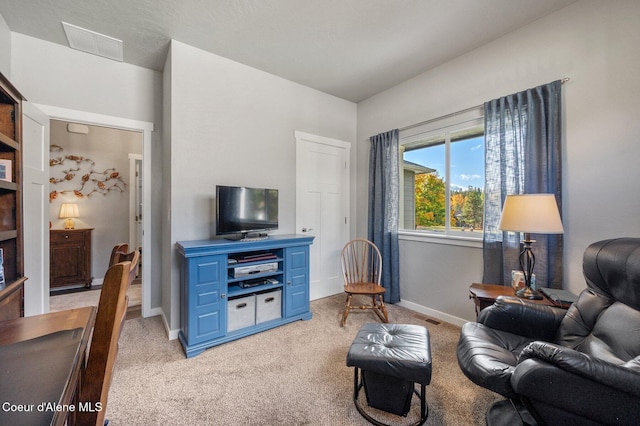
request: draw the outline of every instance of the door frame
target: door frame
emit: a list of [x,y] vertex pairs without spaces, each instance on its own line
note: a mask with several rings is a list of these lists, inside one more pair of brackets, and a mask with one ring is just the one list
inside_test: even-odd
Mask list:
[[[144,165],[145,161],[150,163],[152,138],[151,133],[154,129],[153,123],[148,122],[69,109],[49,105],[33,104],[52,119],[77,122],[82,124],[102,126],[116,129],[140,132],[143,136],[143,217],[150,218],[151,190],[149,186],[151,181],[151,168]],[[141,259],[142,267],[142,317],[157,315],[160,308],[151,310],[151,263],[152,255],[150,220],[144,220],[143,225],[143,247]]]
[[[24,260],[24,275],[30,279],[24,289],[24,315],[29,316],[49,312],[49,262],[49,213],[47,207],[47,202],[50,174],[49,169],[50,121],[48,116],[31,102],[23,101],[22,106],[22,127],[23,135],[22,174],[23,194],[22,198],[23,208],[23,245],[24,253],[30,253]],[[42,129],[41,138],[38,142],[38,146],[34,146],[35,139],[27,135],[27,118]],[[38,198],[40,204],[32,206],[29,201]],[[28,158],[34,163],[29,164]]]
[[[144,171],[143,156],[139,154],[128,153],[129,165],[130,187],[131,188],[129,196],[129,247],[136,248],[135,243],[137,239],[136,209],[137,193],[138,184],[135,166],[136,161],[140,160]],[[134,180],[135,176],[135,184],[133,184]],[[143,219],[144,215],[142,215]]]

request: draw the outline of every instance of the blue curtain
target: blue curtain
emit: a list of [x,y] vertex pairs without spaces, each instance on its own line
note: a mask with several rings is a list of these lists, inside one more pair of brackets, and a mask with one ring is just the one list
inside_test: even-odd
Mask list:
[[[561,156],[561,80],[484,103],[485,121],[485,223],[483,247],[484,264],[483,283],[511,284],[511,270],[520,270],[518,257],[521,250],[521,234],[503,232],[498,229],[502,206],[507,195],[527,193],[554,193],[561,213],[562,213]],[[562,288],[562,264],[563,242],[562,235],[549,235],[535,234],[533,248],[536,258],[535,271],[537,287]]]
[[399,206],[399,130],[395,129],[391,131],[374,136],[370,138],[371,144],[369,162],[369,200],[368,223],[368,239],[374,243],[380,251],[382,256],[382,277],[381,282],[386,291],[383,299],[387,303],[395,303],[400,301],[399,274],[398,234]]

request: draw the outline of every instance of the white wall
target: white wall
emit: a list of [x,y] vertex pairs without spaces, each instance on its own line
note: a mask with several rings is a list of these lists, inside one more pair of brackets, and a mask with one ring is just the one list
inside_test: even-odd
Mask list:
[[[162,186],[163,190],[161,207],[162,211],[161,257],[162,261],[161,270],[164,283],[161,288],[162,304],[162,314],[166,329],[170,331],[172,327],[170,323],[172,310],[172,304],[178,304],[177,300],[172,302],[172,294],[179,291],[179,286],[176,290],[172,281],[174,264],[173,259],[173,245],[171,225],[171,182],[172,170],[171,166],[172,160],[171,156],[172,148],[171,144],[172,138],[172,109],[173,105],[172,86],[172,50],[170,46],[165,62],[162,85],[163,91],[163,106],[162,110],[163,118],[162,151],[162,165],[164,172],[162,176]],[[174,316],[178,317],[179,304]]]
[[143,68],[106,59],[12,32],[11,81],[31,103],[132,120],[155,123],[151,158],[144,158],[145,166],[152,167],[151,194],[151,247],[144,247],[151,256],[151,296],[151,309],[161,306],[160,216],[162,169],[161,165],[162,153],[160,146],[162,122],[161,117],[161,73]]
[[[640,56],[637,46],[640,35],[640,2],[629,0],[611,2],[583,0],[562,10],[358,104],[358,170],[368,170],[368,137],[393,128],[399,128],[477,105],[489,100],[565,77],[572,79],[563,86],[564,122],[563,165],[565,245],[565,287],[577,293],[585,287],[582,275],[582,255],[587,245],[598,240],[621,236],[640,236],[640,200],[636,188],[640,173],[637,161],[640,156],[638,111],[640,107]],[[472,304],[467,297],[470,278],[481,279],[482,267],[477,248],[449,248],[427,243],[401,242],[402,267],[401,281],[401,297],[414,304],[469,320],[475,317]],[[358,216],[365,215],[367,178],[364,172],[358,174],[357,185],[360,196],[357,205]],[[357,235],[366,235],[366,223],[359,223]]]
[[156,121],[160,100],[160,73],[155,71],[89,54],[20,34],[12,32],[12,82],[30,102],[67,108],[69,109],[151,122]]
[[[171,206],[171,244],[183,240],[210,238],[213,217],[212,204],[216,184],[223,184],[270,187],[279,189],[279,233],[295,233],[295,130],[346,141],[355,141],[356,129],[356,104],[320,92],[173,40],[171,48],[171,184],[170,188]],[[174,254],[171,282],[171,313],[170,324],[173,329],[179,328],[179,317],[175,302],[179,297],[178,262]],[[163,301],[166,313],[167,301]]]
[[2,15],[0,15],[0,71],[7,79],[11,80],[11,32]]

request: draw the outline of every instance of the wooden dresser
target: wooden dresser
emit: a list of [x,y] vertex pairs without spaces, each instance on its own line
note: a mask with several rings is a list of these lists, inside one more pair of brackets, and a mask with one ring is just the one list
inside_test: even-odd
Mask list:
[[92,283],[91,265],[92,239],[92,229],[75,229],[71,230],[50,230],[50,290],[55,290],[62,287],[81,286],[90,287]]

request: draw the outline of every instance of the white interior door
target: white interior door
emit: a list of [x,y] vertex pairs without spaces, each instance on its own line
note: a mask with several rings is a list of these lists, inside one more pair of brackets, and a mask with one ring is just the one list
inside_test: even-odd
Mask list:
[[49,209],[48,205],[49,181],[49,117],[30,103],[23,101],[23,219],[24,241],[24,273],[28,279],[25,284],[24,294],[25,308],[25,316],[29,316],[49,312]]
[[349,239],[349,173],[350,143],[299,132],[295,132],[297,153],[296,174],[296,232],[309,234],[315,237],[310,249],[310,299],[313,300],[342,292],[343,286],[340,263],[340,254],[344,245]]

